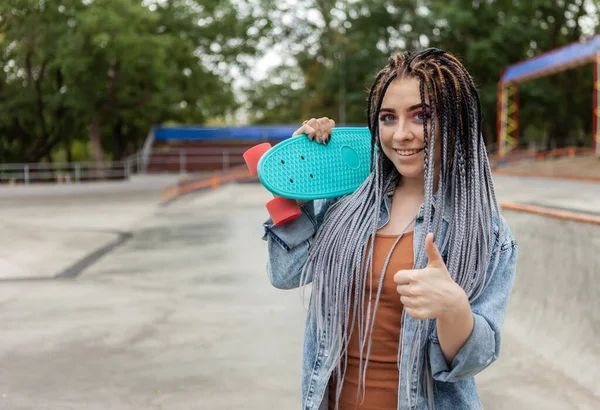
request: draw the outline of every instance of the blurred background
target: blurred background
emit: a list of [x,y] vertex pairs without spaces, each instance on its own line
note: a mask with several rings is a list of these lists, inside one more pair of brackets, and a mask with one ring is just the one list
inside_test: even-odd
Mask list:
[[[535,1],[481,1],[467,0],[435,1],[231,0],[131,1],[125,0],[63,1],[5,0],[0,7],[1,76],[0,153],[1,162],[119,160],[138,151],[152,126],[176,124],[205,125],[295,124],[317,115],[335,118],[339,124],[364,124],[366,92],[376,72],[393,52],[432,45],[452,52],[464,62],[480,89],[484,115],[484,133],[492,151],[496,140],[497,84],[506,66],[592,35],[598,31],[598,2],[593,0]],[[519,88],[523,122],[520,134],[523,147],[556,148],[568,145],[591,145],[592,63],[527,83]]]
[[261,238],[266,202],[272,197],[246,170],[241,153],[258,142],[276,143],[289,137],[305,118],[327,116],[341,126],[365,126],[366,99],[375,74],[393,52],[436,46],[457,55],[472,75],[481,95],[484,135],[502,208],[521,248],[516,282],[506,323],[501,360],[477,377],[483,404],[490,409],[596,409],[599,401],[600,273],[600,107],[600,0],[9,0],[0,1],[0,324],[0,409],[291,409],[300,407],[300,365],[305,312],[299,292],[273,289],[265,274],[266,248]]

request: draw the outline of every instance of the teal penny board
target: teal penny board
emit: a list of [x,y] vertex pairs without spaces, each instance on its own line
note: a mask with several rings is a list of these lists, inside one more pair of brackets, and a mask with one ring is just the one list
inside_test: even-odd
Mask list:
[[354,192],[365,180],[370,172],[371,135],[367,127],[355,128],[334,128],[328,145],[320,144],[314,141],[310,141],[305,134],[290,138],[276,145],[268,151],[260,158],[257,168],[258,177],[267,190],[278,196],[302,200],[322,199],[340,196]]

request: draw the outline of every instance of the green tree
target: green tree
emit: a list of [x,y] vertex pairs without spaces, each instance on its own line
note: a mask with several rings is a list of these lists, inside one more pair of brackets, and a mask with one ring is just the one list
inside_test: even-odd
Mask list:
[[36,0],[8,0],[0,4],[0,40],[3,50],[0,63],[0,161],[23,161],[32,162],[47,159],[60,148],[66,150],[68,159],[72,159],[71,150],[78,142],[89,143],[91,157],[97,161],[122,157],[138,148],[152,125],[167,122],[202,124],[212,117],[226,116],[239,106],[232,90],[231,66],[236,65],[243,71],[248,69],[244,59],[254,54],[260,41],[271,28],[269,21],[262,17],[260,6],[268,5],[267,0],[240,8],[231,0],[206,0],[200,2],[189,0],[149,1],[136,0],[64,0],[51,2]]
[[[249,102],[249,111],[261,113],[252,119],[258,123],[265,123],[277,118],[283,118],[288,122],[317,115],[335,118],[340,124],[365,122],[366,92],[378,69],[387,59],[390,53],[406,45],[416,46],[421,44],[422,36],[417,34],[425,22],[412,0],[392,1],[381,0],[345,2],[329,0],[304,0],[292,5],[280,2],[270,15],[279,34],[273,37],[272,42],[281,46],[294,65],[290,66],[287,62],[273,71],[277,74],[271,77],[278,83],[263,81],[258,85],[262,95],[254,95]],[[290,101],[281,109],[288,96],[293,96],[294,102]],[[288,110],[289,105],[293,107],[293,111]]]
[[[264,80],[259,89],[268,91],[253,99],[252,105],[268,111],[255,119],[259,122],[276,118],[282,111],[282,96],[294,95],[303,101],[301,109],[294,101],[295,113],[294,120],[317,115],[326,115],[337,119],[339,123],[365,123],[366,89],[372,82],[376,69],[384,64],[388,56],[397,51],[432,46],[450,51],[462,61],[473,76],[480,93],[483,112],[483,132],[489,147],[495,149],[496,131],[497,86],[504,67],[579,39],[583,36],[582,23],[597,22],[598,4],[596,0],[559,0],[552,2],[541,0],[440,0],[394,1],[385,0],[338,2],[323,0],[303,0],[289,10],[282,4],[270,15],[280,34],[275,40],[288,45],[283,48],[296,65],[287,69],[291,77],[286,80],[286,67],[291,66],[289,62],[276,70],[277,85]],[[522,143],[544,135],[543,140],[553,145],[567,144],[577,136],[591,132],[591,75],[588,67],[520,85]],[[291,92],[286,84],[304,84]],[[302,81],[296,81],[298,68],[302,73]]]

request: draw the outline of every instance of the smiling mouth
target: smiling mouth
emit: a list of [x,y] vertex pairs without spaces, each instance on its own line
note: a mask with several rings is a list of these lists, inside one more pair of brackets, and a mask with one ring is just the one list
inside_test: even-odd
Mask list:
[[409,156],[414,155],[424,150],[421,147],[420,149],[402,150],[396,150],[396,153],[400,156]]

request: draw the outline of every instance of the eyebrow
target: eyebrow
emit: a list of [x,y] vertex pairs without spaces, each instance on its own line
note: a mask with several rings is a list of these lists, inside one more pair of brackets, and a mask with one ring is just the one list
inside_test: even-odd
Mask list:
[[[423,108],[422,107],[421,103],[410,106],[407,110],[407,112],[412,111],[419,108]],[[381,108],[380,112],[381,111],[384,111],[394,113],[396,113],[396,110],[392,108]],[[426,108],[430,108],[428,104],[424,104]]]

